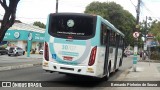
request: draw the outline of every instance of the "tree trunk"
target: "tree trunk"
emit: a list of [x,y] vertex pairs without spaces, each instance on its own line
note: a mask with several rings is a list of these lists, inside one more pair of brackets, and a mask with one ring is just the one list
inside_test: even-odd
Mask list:
[[6,5],[6,1],[4,0],[3,1],[3,2],[0,0],[0,4],[1,4],[5,11],[5,13],[1,24],[0,33],[0,43],[2,41],[5,35],[5,34],[9,28],[13,25],[16,17],[15,14],[16,16],[16,11],[17,5],[20,0],[9,0],[9,6]]

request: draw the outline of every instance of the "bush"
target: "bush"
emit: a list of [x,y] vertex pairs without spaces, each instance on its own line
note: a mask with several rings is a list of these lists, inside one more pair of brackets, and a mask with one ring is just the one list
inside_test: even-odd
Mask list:
[[153,60],[160,60],[160,53],[156,51],[152,51],[151,54],[150,59]]

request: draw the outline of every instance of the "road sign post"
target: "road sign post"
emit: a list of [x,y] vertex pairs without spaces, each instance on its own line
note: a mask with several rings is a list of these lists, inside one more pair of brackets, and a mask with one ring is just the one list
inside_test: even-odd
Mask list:
[[[135,31],[133,34],[134,39],[135,37],[134,44],[134,53],[133,62],[134,60],[133,67],[134,71],[136,72],[137,56],[138,46],[138,41],[139,33],[138,32],[140,27],[139,22],[140,8],[141,0],[138,0],[138,2],[136,10],[137,15],[136,18],[136,24],[134,32]],[[135,64],[134,65],[134,63],[135,63]]]
[[133,71],[136,72],[136,67],[138,59],[137,53],[138,51],[138,46],[137,41],[138,43],[139,32],[135,32],[134,31],[133,36],[135,39],[134,51],[133,62]]
[[138,59],[137,56],[138,58],[137,54],[138,50],[138,46],[136,45],[134,46],[134,50],[133,63],[133,71],[137,72],[136,71],[136,67]]

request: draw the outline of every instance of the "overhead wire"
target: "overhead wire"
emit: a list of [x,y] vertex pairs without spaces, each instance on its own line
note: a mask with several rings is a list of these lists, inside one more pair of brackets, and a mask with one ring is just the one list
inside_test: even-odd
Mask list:
[[143,8],[144,6],[144,8],[151,16],[149,17],[160,20],[160,17],[156,17],[154,16],[152,11],[148,8],[144,2],[142,0],[141,4],[142,2],[141,6],[142,5],[141,7]]
[[134,5],[135,4],[131,1],[133,0],[130,0],[131,4],[136,8],[138,6]]

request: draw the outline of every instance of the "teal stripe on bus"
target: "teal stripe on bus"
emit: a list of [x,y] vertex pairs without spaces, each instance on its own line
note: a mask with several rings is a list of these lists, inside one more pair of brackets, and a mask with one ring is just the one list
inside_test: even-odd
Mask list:
[[94,46],[100,46],[100,34],[101,22],[101,18],[97,16],[97,21],[96,26],[95,35],[91,40],[91,45]]
[[[49,25],[46,25],[45,37],[45,41],[49,42],[50,36],[48,32],[48,30],[49,26],[48,28]],[[49,15],[47,19],[47,24],[49,23]]]

